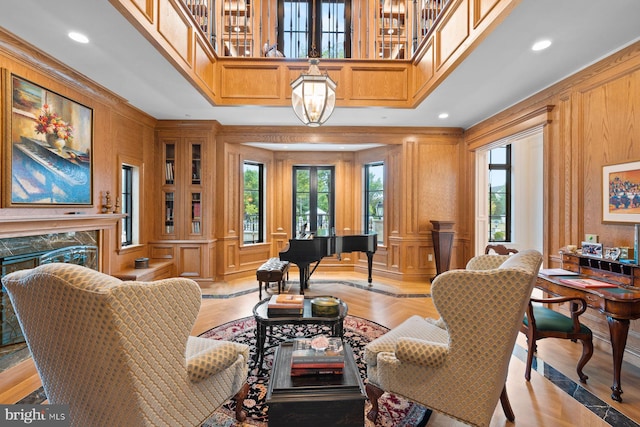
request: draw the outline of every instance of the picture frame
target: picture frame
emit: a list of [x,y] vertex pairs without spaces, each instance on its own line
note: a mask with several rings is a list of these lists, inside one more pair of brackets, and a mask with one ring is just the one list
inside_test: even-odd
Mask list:
[[602,179],[602,222],[607,223],[640,223],[640,160],[630,162],[603,166]]
[[582,242],[582,255],[600,258],[604,257],[603,256],[603,245],[600,243],[596,243]]
[[3,207],[93,206],[93,109],[10,72],[2,69],[5,92],[4,105],[5,137],[3,147],[5,166],[3,190]]

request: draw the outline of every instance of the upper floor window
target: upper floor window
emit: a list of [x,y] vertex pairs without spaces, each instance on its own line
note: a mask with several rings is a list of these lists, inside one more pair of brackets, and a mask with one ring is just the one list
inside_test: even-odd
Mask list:
[[243,243],[248,244],[264,242],[264,164],[249,162],[244,162],[244,175],[243,183],[244,189],[243,193],[244,207],[243,234]]
[[364,206],[364,222],[366,230],[370,233],[377,233],[377,241],[380,246],[384,241],[384,162],[378,162],[365,165],[364,175],[365,179]]
[[[315,47],[321,58],[351,58],[351,37],[350,33],[351,23],[351,0],[278,0],[278,49],[282,51],[285,57],[292,58],[301,58],[312,57],[311,53],[313,46],[315,30]],[[312,9],[315,3],[315,11]]]
[[488,240],[491,242],[507,242],[511,241],[511,145],[494,148],[489,151],[489,233]]
[[294,166],[293,175],[294,210],[293,214],[294,222],[293,226],[294,236],[300,236],[309,233],[314,233],[319,236],[331,235],[335,227],[334,210],[334,168],[330,166]]
[[122,220],[121,241],[121,247],[139,244],[139,167],[123,163],[121,167],[121,212],[126,215]]

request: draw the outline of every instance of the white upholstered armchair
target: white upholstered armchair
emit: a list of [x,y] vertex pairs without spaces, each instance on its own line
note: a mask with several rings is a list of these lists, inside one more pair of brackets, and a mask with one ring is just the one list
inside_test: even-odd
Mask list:
[[200,425],[224,402],[235,395],[237,419],[242,420],[246,416],[241,406],[248,390],[247,380],[249,351],[246,345],[189,336],[201,304],[200,288],[193,280],[179,278],[150,282],[126,282],[87,268],[70,264],[54,263],[12,273],[2,279],[17,315],[50,403],[69,404],[71,423],[76,426],[175,426]]
[[491,261],[493,268],[476,270],[454,270],[443,273],[434,279],[431,290],[434,304],[440,315],[440,319],[428,319],[415,315],[366,346],[364,358],[367,365],[367,394],[373,406],[367,417],[374,422],[379,409],[377,400],[386,391],[402,396],[471,425],[488,426],[499,399],[509,420],[514,418],[507,396],[505,385],[510,358],[535,281],[542,257],[538,251],[524,251],[501,260],[494,255],[482,255],[467,267],[486,268]]

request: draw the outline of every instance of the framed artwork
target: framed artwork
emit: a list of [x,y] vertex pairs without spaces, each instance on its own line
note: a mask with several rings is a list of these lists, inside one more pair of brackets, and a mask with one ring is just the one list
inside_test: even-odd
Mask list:
[[640,161],[604,166],[602,177],[602,218],[603,222],[619,222],[640,223]]
[[5,175],[3,192],[4,207],[45,206],[57,205],[78,206],[92,206],[92,176],[93,113],[92,109],[25,79],[3,70],[5,93],[4,117],[6,134],[4,139]]

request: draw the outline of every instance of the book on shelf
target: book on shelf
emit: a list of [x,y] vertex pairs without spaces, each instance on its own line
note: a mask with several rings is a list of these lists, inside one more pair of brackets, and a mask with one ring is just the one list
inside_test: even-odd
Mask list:
[[292,369],[327,369],[338,370],[344,368],[344,349],[342,339],[338,337],[320,336],[309,338],[295,338],[293,342],[291,361],[291,365]]
[[619,286],[614,284],[594,279],[576,278],[574,279],[560,279],[560,282],[564,283],[583,288],[614,288]]

